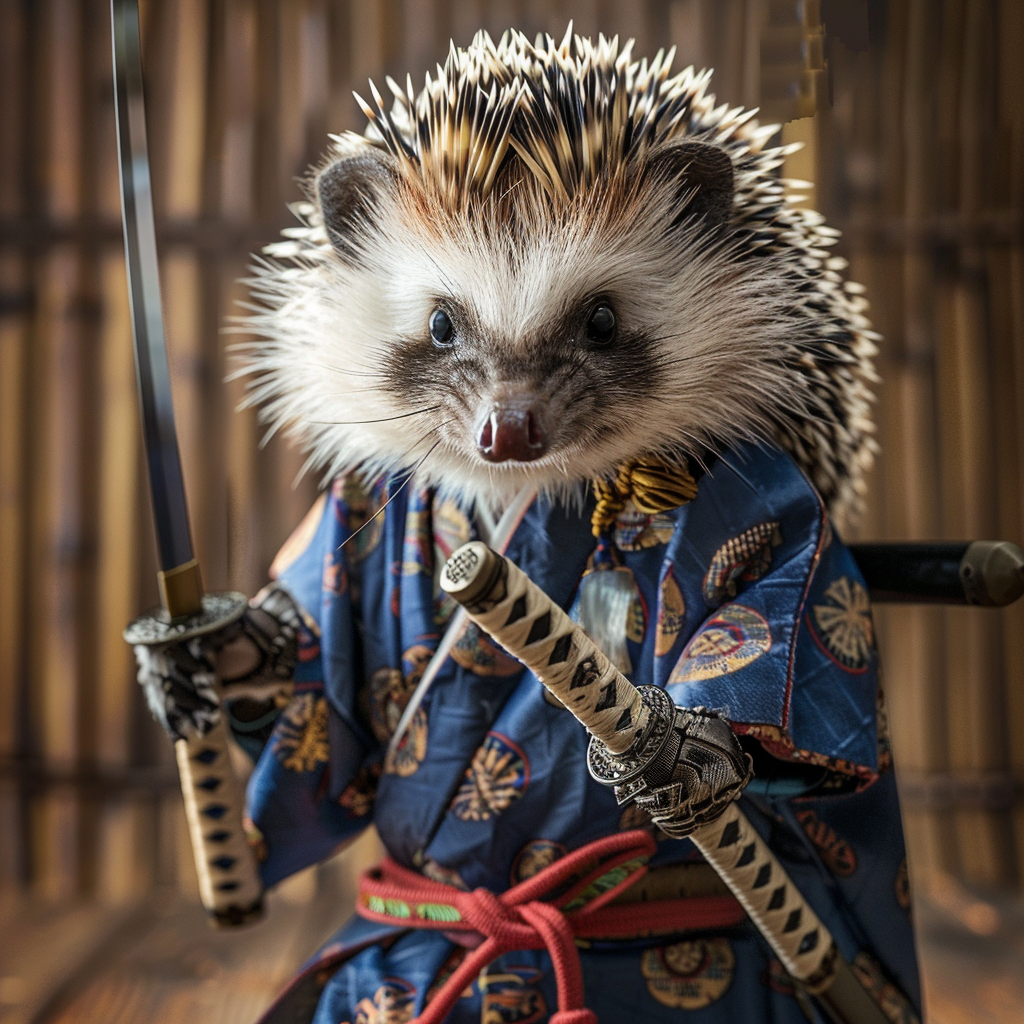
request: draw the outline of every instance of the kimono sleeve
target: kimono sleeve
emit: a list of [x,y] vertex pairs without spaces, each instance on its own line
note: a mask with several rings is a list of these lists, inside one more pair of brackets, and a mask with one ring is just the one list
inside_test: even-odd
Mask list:
[[737,733],[754,737],[774,758],[818,766],[865,783],[875,780],[879,770],[878,715],[878,662],[867,590],[853,557],[834,532],[816,491],[786,454],[759,451],[718,467],[687,515],[674,569],[686,582],[687,600],[700,609],[699,624],[662,678],[677,705],[713,707],[726,713]]
[[355,704],[362,674],[351,593],[351,577],[342,545],[362,521],[364,509],[352,513],[344,484],[337,483],[317,504],[275,561],[274,572],[304,610],[293,697],[281,711],[253,771],[247,791],[250,837],[260,861],[264,884],[268,885],[323,859],[357,835],[371,821],[379,766],[379,752],[356,715]]

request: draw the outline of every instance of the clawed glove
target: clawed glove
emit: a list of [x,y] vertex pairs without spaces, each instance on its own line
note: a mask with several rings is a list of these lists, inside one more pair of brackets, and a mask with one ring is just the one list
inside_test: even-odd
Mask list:
[[637,806],[648,812],[656,825],[668,836],[682,839],[700,826],[718,818],[752,777],[750,758],[741,747],[725,717],[704,707],[688,708],[676,707],[669,696],[658,687],[644,686],[639,688],[650,711],[647,729],[630,750],[616,755],[596,739],[591,740],[588,761],[592,777],[613,788],[619,804],[635,799]]
[[243,696],[263,697],[289,683],[295,674],[301,610],[286,589],[273,583],[254,597],[240,619],[215,632],[168,644],[134,647],[139,679],[154,717],[175,740],[207,733],[220,718],[219,681],[224,682],[232,697]]

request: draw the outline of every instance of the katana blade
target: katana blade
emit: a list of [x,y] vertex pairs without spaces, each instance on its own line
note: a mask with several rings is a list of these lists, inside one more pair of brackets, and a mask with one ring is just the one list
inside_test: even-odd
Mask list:
[[132,318],[137,378],[160,567],[164,574],[193,561],[186,497],[176,435],[162,312],[144,106],[138,1],[134,0],[111,0],[116,119],[126,262]]
[[[138,0],[111,0],[115,102],[125,248],[139,395],[161,571],[158,575],[163,608],[140,615],[125,629],[124,638],[134,646],[174,643],[216,632],[242,616],[248,603],[241,593],[204,594],[199,569],[193,555],[184,486],[176,436],[162,313],[144,108]],[[207,731],[176,740],[175,749],[202,902],[215,925],[234,926],[255,919],[262,913],[262,882],[243,827],[244,794],[232,770],[226,719],[220,716]]]

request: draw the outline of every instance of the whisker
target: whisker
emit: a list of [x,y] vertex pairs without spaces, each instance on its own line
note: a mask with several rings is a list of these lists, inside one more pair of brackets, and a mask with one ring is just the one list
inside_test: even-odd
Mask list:
[[350,376],[374,377],[381,378],[381,373],[374,371],[364,371],[349,369],[345,369],[328,364],[319,363],[320,368],[329,370],[333,372]]
[[[443,421],[425,431],[408,449],[407,456],[413,452],[425,438],[429,437],[433,433],[442,429],[449,424],[454,421],[454,417]],[[442,437],[437,443],[444,439]]]
[[405,478],[394,493],[386,501],[364,524],[341,543],[336,550],[341,550],[373,522],[398,497],[411,481],[417,470],[421,468],[425,461],[441,442],[440,437],[410,470]]
[[342,398],[356,395],[381,392],[383,388],[368,387],[368,388],[357,389],[347,392],[329,393],[323,397],[330,398]]
[[454,284],[435,259],[429,252],[426,252],[427,257],[434,266],[441,278],[452,294],[454,294],[455,290]]
[[390,422],[425,414],[441,408],[440,403],[438,405],[388,417],[358,421],[307,421],[311,425],[363,425]]

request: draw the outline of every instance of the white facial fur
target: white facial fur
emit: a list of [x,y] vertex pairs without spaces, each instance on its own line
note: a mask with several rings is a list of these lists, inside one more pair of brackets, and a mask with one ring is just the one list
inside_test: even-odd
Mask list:
[[[495,239],[478,224],[424,224],[402,203],[391,204],[359,267],[327,259],[290,285],[293,295],[269,318],[274,340],[261,351],[260,365],[276,395],[266,406],[270,416],[300,426],[314,464],[333,473],[360,465],[373,474],[408,468],[427,455],[418,472],[424,480],[471,499],[491,497],[503,503],[525,483],[558,491],[612,472],[619,461],[646,452],[678,452],[748,436],[770,437],[775,416],[802,404],[798,375],[780,373],[780,364],[809,324],[794,309],[794,289],[775,259],[738,261],[724,243],[702,249],[700,225],[672,233],[671,190],[661,185],[603,218],[601,194],[593,194],[581,210],[554,221],[540,209],[531,229]],[[554,376],[544,396],[560,429],[551,451],[536,463],[490,464],[476,451],[476,429],[494,398],[525,386],[524,375],[555,345],[566,346],[566,381]],[[622,339],[606,352],[588,352],[577,338],[551,337],[547,328],[599,295],[610,299]],[[434,363],[436,383],[411,403],[382,374],[408,350]],[[475,329],[458,338],[451,352],[431,348],[427,323],[439,301],[450,300],[469,312]],[[643,387],[622,387],[623,373],[643,377]],[[613,433],[595,438],[593,417]],[[467,375],[462,355],[482,364]]]

